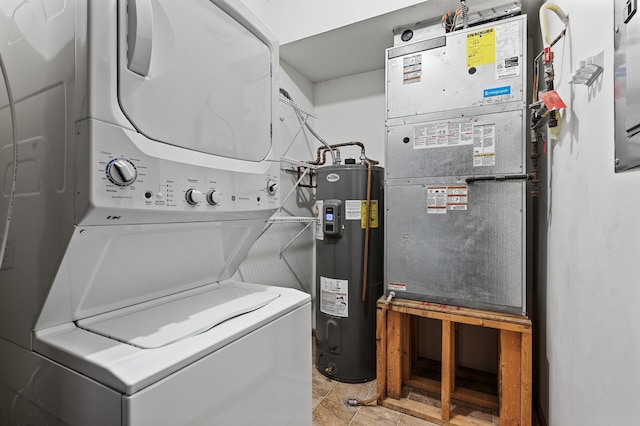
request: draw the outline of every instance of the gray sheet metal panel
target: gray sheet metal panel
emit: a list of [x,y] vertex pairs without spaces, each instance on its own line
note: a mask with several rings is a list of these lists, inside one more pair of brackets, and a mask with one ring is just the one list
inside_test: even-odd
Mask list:
[[[525,250],[526,232],[524,214],[526,199],[526,184],[521,181],[491,182],[480,182],[468,185],[468,210],[446,212],[442,214],[429,214],[427,208],[428,188],[438,186],[465,185],[463,178],[458,177],[426,178],[422,184],[406,185],[387,184],[386,195],[385,287],[388,292],[392,288],[398,297],[421,300],[520,314],[526,311],[525,276],[526,265]],[[406,291],[399,291],[393,283],[405,284]]]
[[[470,176],[520,174],[526,173],[527,139],[526,89],[527,35],[526,16],[519,16],[447,34],[446,46],[408,54],[403,57],[389,59],[387,63],[387,111],[385,229],[385,293],[395,289],[398,297],[518,314],[526,313],[526,185],[525,181],[479,182],[467,186],[465,178]],[[428,192],[436,187],[461,186],[468,196],[462,206],[443,204],[439,215],[427,205],[435,200]],[[495,58],[470,61],[467,56],[472,42],[484,43],[487,35],[495,38]],[[479,162],[475,132],[483,129],[479,126],[489,126],[494,144],[489,161]],[[454,128],[469,119],[472,126],[466,126],[467,138],[456,136]]]
[[[387,62],[387,119],[439,112],[443,110],[452,110],[510,102],[523,102],[526,98],[526,67],[527,61],[525,44],[511,41],[520,39],[526,41],[527,37],[526,16],[521,16],[487,24],[447,34],[446,45],[391,58]],[[487,40],[485,30],[495,38],[496,56],[493,60],[486,59],[468,59],[468,45],[475,40]],[[485,90],[494,91],[499,89],[504,89],[491,96],[486,96]],[[509,71],[504,64],[504,57],[509,57]],[[394,52],[396,48],[390,48],[387,54]],[[402,48],[410,49],[409,43]]]
[[[486,114],[450,114],[448,118],[437,119],[421,122],[387,127],[387,179],[422,177],[427,176],[446,176],[463,175],[467,176],[493,174],[524,173],[526,157],[524,127],[525,129],[525,114],[521,108],[516,110]],[[474,146],[473,141],[459,142],[461,138],[453,131],[455,126],[458,130],[461,125],[466,125],[472,133],[471,127],[486,126],[495,130],[495,166],[474,166]],[[449,135],[427,135],[429,147],[424,148],[424,132],[436,133],[440,127]]]

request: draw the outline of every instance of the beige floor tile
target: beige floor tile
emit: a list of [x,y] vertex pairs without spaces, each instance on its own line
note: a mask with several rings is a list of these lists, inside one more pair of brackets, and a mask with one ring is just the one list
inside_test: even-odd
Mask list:
[[313,411],[313,424],[319,426],[345,426],[349,424],[357,412],[359,407],[349,407],[342,403],[339,403],[325,398]]
[[370,385],[368,383],[356,384],[348,384],[340,382],[337,382],[333,389],[329,392],[326,398],[336,402],[343,403],[347,398],[365,399],[369,393],[370,389]]
[[325,397],[336,385],[338,383],[330,379],[323,375],[314,368],[313,367],[312,378],[312,386],[314,394],[322,395],[320,396]]

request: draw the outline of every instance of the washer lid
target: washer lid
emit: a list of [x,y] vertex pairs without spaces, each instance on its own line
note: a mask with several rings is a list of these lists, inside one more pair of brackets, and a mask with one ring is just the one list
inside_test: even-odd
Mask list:
[[221,287],[216,290],[193,294],[189,296],[171,300],[163,299],[76,321],[77,327],[142,349],[158,348],[204,332],[229,319],[261,308],[279,297],[278,293],[269,290],[257,292],[237,287]]
[[121,109],[138,132],[153,140],[205,153],[236,159],[258,161],[265,159],[271,150],[271,122],[273,89],[271,71],[274,47],[266,44],[258,38],[255,27],[250,32],[247,28],[250,17],[233,17],[209,0],[119,0],[119,25],[118,96]]

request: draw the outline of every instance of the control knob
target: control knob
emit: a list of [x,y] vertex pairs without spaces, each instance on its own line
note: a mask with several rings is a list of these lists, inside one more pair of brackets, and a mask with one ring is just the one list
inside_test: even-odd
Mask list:
[[276,194],[278,185],[277,182],[271,179],[270,178],[267,182],[267,193],[272,196]]
[[131,161],[124,159],[113,159],[107,166],[106,173],[109,180],[116,185],[124,187],[128,186],[135,182],[137,176],[137,172],[136,168]]
[[185,197],[187,202],[191,205],[196,205],[202,202],[204,198],[204,197],[203,193],[196,189],[190,189],[186,191]]
[[221,196],[220,193],[214,190],[210,190],[207,194],[206,198],[207,202],[211,205],[215,205],[219,204],[221,200]]

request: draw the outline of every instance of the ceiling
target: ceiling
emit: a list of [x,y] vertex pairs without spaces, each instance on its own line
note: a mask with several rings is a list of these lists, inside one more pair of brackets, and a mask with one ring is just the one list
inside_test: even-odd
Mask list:
[[[439,18],[449,10],[454,11],[459,4],[459,0],[429,0],[422,3],[395,11],[310,37],[291,42],[280,46],[280,59],[297,70],[314,83],[385,68],[384,67],[385,59],[384,55],[385,49],[393,45],[393,28],[410,25],[417,22]],[[505,0],[468,0],[467,4],[472,12],[474,7],[485,8],[493,3],[505,4]]]

